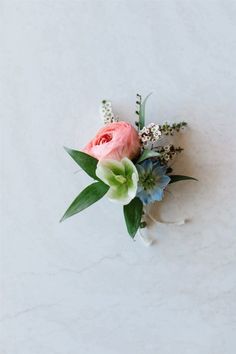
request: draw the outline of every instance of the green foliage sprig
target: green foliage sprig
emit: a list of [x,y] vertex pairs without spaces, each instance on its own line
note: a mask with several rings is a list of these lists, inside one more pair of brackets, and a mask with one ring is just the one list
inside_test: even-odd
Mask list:
[[165,123],[162,125],[160,125],[160,129],[162,134],[166,135],[170,135],[173,136],[174,132],[178,132],[182,129],[184,129],[187,125],[188,124],[184,121],[177,123],[175,123],[171,125],[167,123]]
[[148,99],[152,94],[153,93],[149,93],[142,102],[142,96],[138,94],[136,96],[136,102],[137,108],[135,113],[138,115],[139,119],[139,120],[135,122],[135,123],[139,130],[142,130],[145,125],[145,111],[146,103]]

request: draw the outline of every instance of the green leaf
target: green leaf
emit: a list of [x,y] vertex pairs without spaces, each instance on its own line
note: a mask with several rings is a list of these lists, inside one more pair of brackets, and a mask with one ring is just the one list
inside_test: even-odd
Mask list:
[[88,175],[96,180],[100,180],[99,179],[96,175],[95,171],[97,166],[98,160],[91,156],[83,152],[67,148],[68,147],[64,147],[67,152],[72,158]]
[[62,218],[61,218],[60,222],[75,214],[76,214],[88,207],[103,197],[107,192],[109,188],[109,186],[108,186],[102,182],[95,182],[84,189],[77,197],[72,203],[66,211]]
[[145,160],[146,159],[153,157],[156,157],[161,155],[160,153],[150,150],[144,150],[143,152],[137,161],[137,163],[139,163]]
[[139,130],[141,130],[145,125],[145,108],[147,100],[151,95],[153,93],[149,93],[141,104],[139,114]]
[[197,179],[189,176],[179,175],[169,175],[170,179],[171,177],[171,182],[170,180],[169,184],[174,183],[179,181],[188,180],[193,180],[198,181]]
[[143,209],[143,205],[141,201],[138,197],[135,197],[128,205],[124,205],[124,216],[128,232],[131,237],[134,238],[137,231],[140,225],[142,214]]

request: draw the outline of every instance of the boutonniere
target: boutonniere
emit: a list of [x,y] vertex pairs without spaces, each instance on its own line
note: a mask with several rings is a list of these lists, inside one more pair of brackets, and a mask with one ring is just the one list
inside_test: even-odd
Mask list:
[[128,233],[133,239],[138,231],[147,227],[147,206],[163,199],[165,192],[169,185],[183,180],[197,180],[193,177],[182,175],[176,175],[171,166],[174,158],[183,151],[182,147],[177,147],[168,139],[188,126],[184,121],[172,124],[145,123],[145,107],[149,94],[143,101],[141,96],[137,95],[136,103],[137,107],[136,112],[138,119],[134,126],[127,122],[121,121],[114,115],[110,101],[103,100],[100,109],[100,114],[104,124],[91,141],[82,150],[65,149],[72,158],[94,181],[82,191],[81,191],[66,211],[61,220],[62,221],[80,212],[105,196],[111,201],[123,206],[124,217]]

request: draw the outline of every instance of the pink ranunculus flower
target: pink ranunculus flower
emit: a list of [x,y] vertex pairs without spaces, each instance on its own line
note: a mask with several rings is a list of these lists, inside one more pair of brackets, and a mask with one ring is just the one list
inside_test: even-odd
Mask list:
[[109,159],[120,160],[125,157],[129,158],[131,160],[135,158],[139,155],[141,147],[140,139],[138,134],[135,128],[130,124],[121,120],[120,122],[114,122],[106,125],[98,131],[96,135],[86,146],[83,151],[99,160],[105,159]]

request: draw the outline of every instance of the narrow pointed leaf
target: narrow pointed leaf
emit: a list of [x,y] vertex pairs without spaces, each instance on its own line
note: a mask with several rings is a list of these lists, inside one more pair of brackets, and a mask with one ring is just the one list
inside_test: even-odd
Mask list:
[[147,100],[151,95],[153,93],[149,93],[151,94],[148,94],[142,103],[141,103],[139,115],[139,130],[141,130],[145,125],[145,108]]
[[139,163],[149,158],[153,157],[157,157],[161,155],[160,153],[150,150],[144,150],[143,152],[137,161],[137,163]]
[[83,152],[71,149],[65,147],[65,149],[67,152],[78,165],[91,177],[96,180],[100,180],[99,179],[96,175],[95,171],[97,166],[98,160],[91,156]]
[[131,237],[134,238],[140,225],[141,219],[142,217],[143,205],[141,201],[138,197],[135,197],[128,205],[124,205],[124,216],[128,232]]
[[192,180],[199,181],[196,178],[188,176],[180,175],[169,175],[170,179],[171,177],[171,182],[170,180],[169,184],[174,183],[179,181],[188,180]]
[[109,188],[109,186],[108,186],[102,182],[95,182],[84,189],[77,197],[68,208],[63,216],[60,221],[62,221],[73,215],[78,213],[91,205],[103,197],[107,192]]

